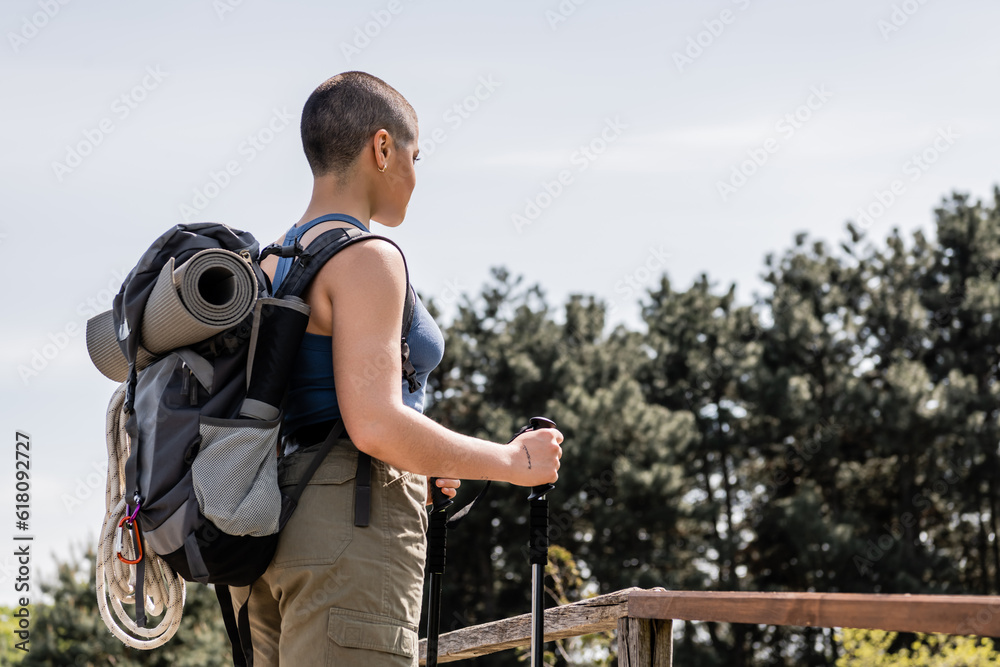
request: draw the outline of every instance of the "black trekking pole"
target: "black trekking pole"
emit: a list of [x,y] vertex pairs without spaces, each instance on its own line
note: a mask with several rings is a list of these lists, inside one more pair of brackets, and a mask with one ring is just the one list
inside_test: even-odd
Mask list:
[[454,503],[436,484],[437,478],[430,478],[432,505],[429,519],[428,538],[428,551],[429,591],[427,624],[426,663],[427,667],[436,667],[438,660],[438,640],[440,629],[442,578],[445,570],[448,526],[447,508]]
[[[544,586],[545,568],[547,564],[549,543],[548,528],[548,507],[546,494],[554,488],[554,483],[533,487],[528,499],[530,503],[530,522],[531,538],[529,555],[532,571],[531,667],[543,667],[544,625]],[[556,427],[555,422],[543,417],[535,417],[530,420],[530,430]]]

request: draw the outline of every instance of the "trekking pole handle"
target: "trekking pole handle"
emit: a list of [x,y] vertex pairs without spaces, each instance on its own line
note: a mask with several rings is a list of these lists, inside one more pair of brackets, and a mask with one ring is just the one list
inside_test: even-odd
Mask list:
[[[554,488],[554,484],[546,484],[533,487],[529,497],[530,513],[529,523],[531,534],[528,552],[532,573],[531,651],[531,667],[542,667],[544,663],[544,578],[548,559],[549,541],[548,529],[549,523],[547,493]],[[543,417],[533,417],[527,430],[534,430],[556,427],[553,421]]]
[[446,496],[442,488],[438,487],[436,483],[438,478],[434,477],[430,479],[432,507],[431,512],[434,513],[441,512],[453,504],[454,504],[454,500]]
[[[556,423],[546,417],[533,417],[530,421],[530,426],[528,430],[537,430],[547,428],[556,428]],[[546,484],[533,487],[528,499],[533,501],[544,497],[550,490],[554,489],[555,484]]]
[[447,548],[447,537],[448,523],[447,508],[454,502],[436,485],[437,478],[430,478],[432,507],[430,511],[427,540],[427,552],[426,569],[429,574],[429,588],[427,623],[427,659],[426,664],[430,667],[435,667],[438,663],[438,640],[440,631],[441,597],[442,577],[445,572]]

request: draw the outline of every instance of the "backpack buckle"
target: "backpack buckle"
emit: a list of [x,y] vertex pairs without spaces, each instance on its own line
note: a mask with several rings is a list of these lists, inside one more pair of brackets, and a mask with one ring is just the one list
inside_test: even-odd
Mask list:
[[302,254],[305,250],[297,237],[292,245],[287,245],[272,244],[264,248],[261,252],[258,258],[258,262],[262,261],[270,255],[276,255],[281,258],[295,258]]

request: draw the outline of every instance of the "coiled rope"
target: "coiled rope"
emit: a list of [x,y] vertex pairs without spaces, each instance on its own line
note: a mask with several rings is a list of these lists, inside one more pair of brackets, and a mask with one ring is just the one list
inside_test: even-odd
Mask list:
[[[125,466],[130,450],[130,441],[125,429],[126,417],[123,411],[127,382],[116,390],[109,404],[106,419],[108,466],[106,494],[106,512],[96,559],[96,590],[100,615],[112,633],[127,646],[138,649],[152,649],[164,644],[175,634],[181,621],[186,591],[184,580],[144,544],[142,556],[145,560],[144,593],[146,611],[152,616],[164,615],[154,627],[140,628],[124,609],[123,604],[135,604],[134,582],[136,566],[124,563],[118,556],[116,541],[120,521],[126,515],[125,484]],[[130,540],[124,540],[121,546],[123,556],[131,561],[135,559],[135,547]]]

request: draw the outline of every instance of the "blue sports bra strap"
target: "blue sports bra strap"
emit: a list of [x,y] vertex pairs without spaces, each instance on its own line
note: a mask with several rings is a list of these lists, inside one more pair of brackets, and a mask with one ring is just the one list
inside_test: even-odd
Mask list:
[[[346,222],[365,232],[369,231],[360,221],[350,215],[334,213],[321,216],[299,226],[290,228],[285,237],[283,246],[291,246],[301,238],[308,230],[321,223],[331,221]],[[278,263],[272,283],[272,291],[276,291],[286,277],[295,258],[287,257],[280,257]]]
[[310,221],[298,227],[293,227],[293,231],[297,233],[298,239],[309,229],[322,222],[335,221],[345,222],[349,223],[365,232],[371,231],[357,219],[349,215],[336,213],[321,216]]
[[[272,292],[276,291],[287,275],[292,265],[293,258],[289,257],[279,257],[278,262],[272,282]],[[284,245],[290,245],[287,241]]]

